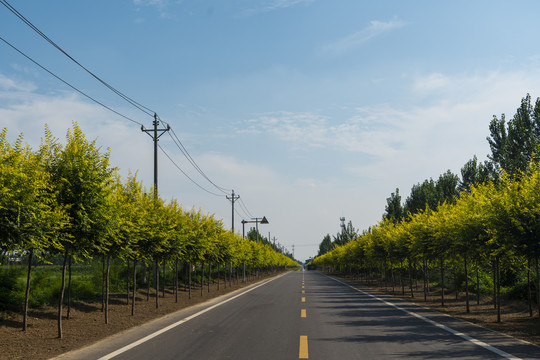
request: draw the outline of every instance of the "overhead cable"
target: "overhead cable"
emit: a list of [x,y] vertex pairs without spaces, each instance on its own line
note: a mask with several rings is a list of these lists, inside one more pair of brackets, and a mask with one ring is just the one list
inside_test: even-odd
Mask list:
[[240,200],[240,205],[241,207],[248,217],[252,218],[254,217],[248,209],[244,202],[243,202],[242,198],[238,199]]
[[84,92],[61,78],[46,68],[17,48],[9,42],[0,36],[0,40],[7,44],[9,46],[20,54],[51,75],[63,83],[95,103],[114,113],[123,118],[139,125],[143,127],[143,124],[127,116],[122,114],[99,101]]
[[179,149],[189,162],[197,171],[204,178],[217,189],[225,194],[233,190],[227,189],[217,185],[208,177],[195,161],[189,153],[176,134],[172,127],[169,135],[173,141]]
[[121,92],[103,80],[98,76],[89,70],[70,55],[65,51],[51,39],[41,31],[10,4],[5,0],[0,0],[0,3],[8,9],[22,21],[43,38],[63,54],[80,67],[97,80],[113,92],[132,105],[141,111],[148,115],[153,116],[155,112],[143,105],[137,102]]
[[208,190],[202,186],[190,177],[187,173],[183,171],[180,167],[169,155],[161,146],[162,145],[158,145],[160,149],[173,164],[178,170],[192,182],[200,188],[208,193],[219,197],[223,197],[225,195],[218,194]]
[[[40,30],[29,20],[17,10],[6,0],[0,0],[0,3],[16,16],[40,36],[64,55],[110,90],[130,104],[149,116],[154,116],[155,112],[149,108],[137,102],[115,88],[91,71],[70,55],[50,38]],[[139,125],[143,127],[143,124],[126,116],[97,100],[61,78],[18,49],[6,40],[0,37],[0,39],[9,46],[45,71],[63,83],[87,98],[123,118]],[[169,134],[175,144],[186,158],[191,165],[195,168],[198,173],[223,194],[233,191],[219,186],[210,179],[194,160],[176,134],[171,128],[172,135]],[[209,191],[197,183],[184,172],[170,157],[164,150],[160,147],[165,154],[181,172],[199,187],[209,193],[218,196],[223,196]],[[168,125],[166,122],[160,119],[164,123]],[[247,210],[244,203],[244,209]],[[248,210],[245,214],[249,214]]]

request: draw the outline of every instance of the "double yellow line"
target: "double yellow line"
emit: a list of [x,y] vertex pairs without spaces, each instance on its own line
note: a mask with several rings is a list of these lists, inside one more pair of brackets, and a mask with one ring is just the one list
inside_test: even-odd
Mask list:
[[[299,348],[299,359],[307,359],[309,358],[308,351],[308,336],[306,335],[301,335],[300,337]],[[305,289],[304,272],[302,272],[302,295],[305,295]],[[306,318],[307,314],[306,309],[301,309],[301,315],[300,313],[301,318]],[[304,303],[306,302],[306,298],[307,297],[303,296],[301,298],[301,302]]]

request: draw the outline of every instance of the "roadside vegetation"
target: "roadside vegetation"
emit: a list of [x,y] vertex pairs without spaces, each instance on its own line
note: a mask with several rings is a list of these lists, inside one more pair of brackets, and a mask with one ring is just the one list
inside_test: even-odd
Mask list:
[[159,290],[172,289],[178,301],[178,287],[184,283],[189,297],[196,282],[202,291],[205,284],[210,288],[210,283],[226,286],[226,281],[245,282],[247,278],[298,267],[298,263],[267,241],[262,242],[247,241],[225,229],[221,221],[195,210],[185,210],[176,200],[164,201],[152,189],[146,190],[133,174],[122,180],[117,170],[110,165],[108,152],[102,153],[94,141],[88,141],[76,123],[67,133],[64,146],[46,129],[40,148],[35,150],[24,144],[22,134],[12,144],[7,141],[7,128],[0,133],[0,311],[21,311],[23,331],[29,327],[28,308],[57,304],[57,337],[63,338],[62,320],[70,318],[71,303],[75,300],[100,300],[105,323],[109,323],[109,300],[112,294],[124,293],[126,303],[131,305],[131,315],[135,315],[139,288],[144,286],[148,302],[153,290],[156,309],[160,304]]
[[414,298],[419,281],[424,301],[436,292],[442,308],[448,304],[450,296],[463,298],[463,311],[470,314],[473,303],[477,305],[489,298],[496,322],[501,322],[502,302],[517,304],[529,317],[540,316],[540,161],[540,97],[533,106],[528,94],[522,101],[513,118],[507,122],[504,113],[500,118],[495,116],[489,126],[490,134],[487,139],[491,149],[490,158],[481,164],[475,156],[462,167],[461,177],[448,171],[435,180],[430,179],[414,185],[408,198],[402,203],[398,188],[387,200],[386,210],[382,220],[360,234],[347,226],[332,240],[328,234],[320,244],[319,255],[309,263],[321,270],[353,277],[363,282]]

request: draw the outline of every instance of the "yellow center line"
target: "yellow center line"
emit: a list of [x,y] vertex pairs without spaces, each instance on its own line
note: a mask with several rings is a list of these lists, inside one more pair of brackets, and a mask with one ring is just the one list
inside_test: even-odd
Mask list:
[[306,309],[301,309],[301,318],[306,318],[307,316]]
[[305,297],[302,297],[301,300],[301,302],[305,302]]
[[302,294],[305,294],[305,290],[302,290]]
[[302,289],[304,289],[304,285],[302,285]]
[[299,355],[299,359],[307,359],[309,358],[308,353],[308,337],[304,335],[302,336],[300,336]]

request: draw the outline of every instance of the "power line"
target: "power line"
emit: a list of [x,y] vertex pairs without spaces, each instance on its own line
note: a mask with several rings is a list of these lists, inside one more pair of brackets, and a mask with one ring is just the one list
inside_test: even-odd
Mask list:
[[240,217],[243,217],[238,211],[236,208],[234,210],[236,214]]
[[153,117],[154,111],[137,102],[121,92],[103,80],[98,76],[89,70],[70,55],[65,51],[51,39],[41,31],[10,4],[5,0],[0,0],[0,3],[3,5],[33,30],[63,54],[80,67],[106,87],[136,108],[148,115]]
[[108,110],[125,119],[142,126],[143,124],[129,117],[122,114],[99,101],[84,92],[73,85],[64,80],[54,73],[46,68],[17,48],[9,42],[0,36],[0,40],[7,44],[9,46],[20,54],[55,78],[71,88],[87,98]]
[[188,151],[182,143],[172,128],[171,129],[171,134],[169,134],[171,138],[176,145],[189,162],[197,171],[197,172],[217,189],[227,195],[231,190],[227,189],[216,184],[208,177],[195,161]]
[[240,200],[240,205],[243,210],[246,214],[247,215],[249,215],[246,217],[252,218],[254,217],[248,209],[244,202],[243,202],[242,198],[238,199]]
[[[4,38],[0,36],[0,40],[2,41],[14,50],[61,82],[74,90],[88,99],[119,116],[138,125],[143,126],[143,124],[115,110],[89,95],[63,79],[20,50]],[[174,134],[176,138],[171,137],[173,141],[192,165],[202,176],[219,190],[224,192],[224,188],[220,187],[210,180],[194,160],[180,141],[176,134]],[[188,175],[180,168],[163,148],[159,146],[162,152],[165,154],[178,170],[182,172],[187,178],[204,191],[208,193],[220,197],[225,196],[208,190],[199,184]],[[163,123],[168,125],[168,123],[164,122]]]
[[[40,30],[29,20],[5,0],[0,0],[0,3],[5,7],[40,36],[64,55],[98,81],[127,102],[149,116],[153,116],[155,112],[147,107],[137,102],[115,88],[91,71],[70,55],[50,38]],[[55,74],[24,53],[6,40],[0,37],[0,39],[19,53],[48,73],[63,83],[87,98],[114,113],[136,124],[143,126],[143,124],[126,116],[97,100]],[[175,144],[190,163],[197,171],[204,178],[217,189],[225,194],[231,191],[214,183],[198,165],[182,143],[172,128],[171,131],[173,135],[169,134]],[[160,146],[160,148],[176,167],[189,179],[203,190],[211,194],[218,196],[224,196],[212,192],[201,186],[185,173]],[[243,211],[249,216],[249,212],[242,202]],[[160,119],[166,125],[170,125]]]
[[200,188],[208,193],[219,197],[223,197],[225,195],[218,194],[210,191],[205,188],[199,184],[194,180],[185,172],[181,169],[179,165],[175,162],[163,148],[161,145],[157,145],[160,149],[167,157],[180,172],[185,176],[192,182]]
[[[115,110],[96,99],[92,97],[60,77],[20,50],[4,38],[0,36],[0,40],[17,52],[61,82],[85,97],[99,105],[121,117],[138,125],[143,126],[143,124]],[[173,138],[174,143],[175,143],[190,162],[210,183],[223,192],[222,188],[213,183],[199,167],[175,134],[176,140]],[[203,190],[215,196],[223,197],[223,195],[212,192],[203,187],[190,177],[177,165],[163,148],[159,146],[162,151],[177,168],[192,182]],[[164,123],[168,125],[165,121]]]

